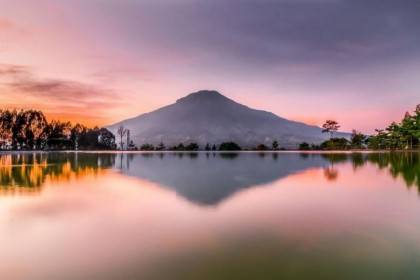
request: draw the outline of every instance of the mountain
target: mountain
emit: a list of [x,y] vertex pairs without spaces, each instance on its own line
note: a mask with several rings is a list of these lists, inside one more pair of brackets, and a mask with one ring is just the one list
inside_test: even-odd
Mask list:
[[137,146],[147,143],[156,145],[162,142],[168,147],[182,143],[197,142],[201,147],[208,143],[216,145],[226,141],[234,141],[242,146],[250,148],[262,143],[271,146],[273,140],[277,140],[282,147],[295,149],[297,144],[305,141],[311,143],[319,143],[328,138],[328,135],[322,133],[322,128],[282,118],[270,112],[253,109],[238,103],[228,98],[216,91],[203,90],[188,95],[178,100],[173,104],[166,106],[154,111],[140,115],[134,118],[125,120],[107,127],[115,134],[121,125],[130,130],[131,138]]

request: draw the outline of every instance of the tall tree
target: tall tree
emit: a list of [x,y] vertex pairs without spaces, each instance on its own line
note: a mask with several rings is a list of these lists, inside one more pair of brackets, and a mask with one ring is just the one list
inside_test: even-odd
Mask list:
[[80,146],[80,142],[84,135],[87,133],[88,129],[88,128],[78,123],[71,129],[71,136],[70,138],[73,143],[74,143],[74,147],[77,151],[78,150]]
[[278,150],[279,146],[278,141],[276,140],[274,140],[272,144],[272,150]]
[[44,115],[41,111],[29,110],[22,113],[24,119],[23,132],[24,139],[25,145],[28,149],[40,149],[46,139],[47,135],[45,134],[45,130],[48,125],[48,123]]
[[120,138],[120,149],[123,150],[124,148],[124,144],[123,139],[127,132],[127,128],[126,130],[125,127],[121,125],[118,129],[117,132],[117,133]]
[[323,128],[322,133],[328,133],[330,134],[330,138],[333,138],[334,133],[337,132],[340,127],[340,126],[337,121],[333,120],[326,120],[322,127]]

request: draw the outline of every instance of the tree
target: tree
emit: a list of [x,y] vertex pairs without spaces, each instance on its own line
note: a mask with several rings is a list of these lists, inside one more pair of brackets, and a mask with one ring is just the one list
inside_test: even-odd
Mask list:
[[213,144],[211,149],[212,151],[216,151],[217,149],[216,145],[214,144]]
[[0,113],[0,136],[3,142],[10,142],[12,145],[11,141],[12,137],[12,129],[14,122],[14,114],[12,111],[6,110],[1,110]]
[[163,142],[159,142],[161,143],[156,147],[156,150],[161,151],[165,150],[166,148]]
[[333,138],[333,134],[339,130],[340,126],[335,120],[328,120],[323,124],[322,129],[323,127],[322,133],[330,133],[330,138]]
[[256,146],[256,150],[261,151],[265,151],[269,149],[266,145],[262,144],[260,144]]
[[151,144],[145,143],[147,144],[144,144],[140,146],[140,150],[145,151],[151,151],[155,150],[155,147]]
[[98,147],[100,147],[102,149],[108,150],[112,150],[116,148],[115,136],[107,129],[106,128],[103,128],[94,130],[98,135],[97,137]]
[[299,145],[299,150],[310,150],[311,148],[309,144],[310,143],[304,142],[300,144]]
[[223,142],[225,143],[221,143],[219,147],[219,151],[238,151],[242,150],[240,146],[237,143],[233,142]]
[[126,129],[126,138],[127,150],[129,150],[129,146],[131,142],[130,139],[130,130],[128,129]]
[[72,127],[70,122],[64,122],[53,120],[47,126],[45,131],[46,135],[46,148],[51,150],[55,150],[57,149],[62,150],[73,149],[73,143],[71,140],[71,131]]
[[[128,150],[133,151],[133,150],[137,150],[138,149],[136,145],[134,143],[132,139],[128,145]],[[157,148],[156,149],[157,151]]]
[[177,147],[176,145],[176,150],[179,151],[184,151],[185,149],[185,147],[183,143],[180,143],[180,145],[179,143]]
[[87,133],[88,129],[88,128],[78,123],[71,129],[71,134],[70,138],[71,140],[74,144],[74,149],[77,150],[79,149],[80,145],[80,139]]
[[400,130],[403,138],[402,140],[406,142],[405,148],[409,148],[412,149],[413,147],[413,142],[415,141],[416,135],[416,122],[415,118],[408,113],[407,111],[401,123],[401,128]]
[[355,130],[353,130],[352,133],[351,139],[350,141],[353,148],[358,148],[358,149],[362,148],[366,141],[367,137],[363,134],[362,133]]
[[63,122],[54,120],[49,123],[50,124],[46,127],[47,133],[46,131],[48,139],[70,139],[72,126],[70,122]]
[[0,135],[3,141],[8,141],[11,145],[12,149],[35,149],[40,148],[42,142],[45,142],[45,132],[48,124],[44,115],[41,111],[31,110],[19,110],[21,111],[13,110],[14,111],[6,110],[0,110]]
[[272,144],[272,150],[278,150],[279,146],[278,141],[276,140],[274,140]]
[[124,148],[124,144],[123,139],[124,137],[127,133],[127,129],[125,129],[125,127],[121,125],[118,129],[117,132],[118,135],[120,139],[120,149],[123,150]]
[[195,151],[199,150],[199,145],[196,143],[192,143],[188,144],[185,148],[186,151]]
[[30,110],[12,110],[0,110],[0,142],[1,148],[22,149],[26,149],[30,150],[37,149],[47,149],[51,150],[60,149],[77,149],[81,147],[84,149],[114,149],[115,136],[109,131],[104,128],[97,128],[89,129],[79,123],[72,127],[71,122],[64,122],[55,120],[48,122],[42,111]]
[[40,111],[29,110],[21,112],[21,116],[24,121],[22,125],[22,131],[23,141],[27,149],[35,149],[40,148],[46,137],[45,133],[45,129],[48,124],[44,114]]
[[205,147],[205,151],[210,151],[211,149],[210,145],[208,142]]
[[345,138],[332,138],[332,139],[325,141],[320,145],[321,149],[326,150],[347,150],[349,147],[349,141]]

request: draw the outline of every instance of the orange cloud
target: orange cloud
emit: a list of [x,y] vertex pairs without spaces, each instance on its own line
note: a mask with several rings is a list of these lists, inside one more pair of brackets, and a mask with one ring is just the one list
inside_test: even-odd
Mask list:
[[10,108],[33,108],[43,110],[49,118],[64,120],[75,122],[80,122],[90,126],[109,124],[112,118],[110,114],[115,108],[124,107],[126,104],[118,98],[118,94],[112,91],[97,86],[74,81],[55,79],[42,79],[35,77],[29,68],[18,65],[9,65],[5,64],[0,66],[0,89],[3,106]]

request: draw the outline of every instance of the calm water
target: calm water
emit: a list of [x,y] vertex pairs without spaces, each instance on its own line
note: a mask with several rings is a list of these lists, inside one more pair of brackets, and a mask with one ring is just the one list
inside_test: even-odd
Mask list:
[[5,280],[22,279],[247,279],[420,279],[420,157],[418,153],[320,154],[281,153],[197,154],[39,153],[35,154],[0,154],[0,277]]

